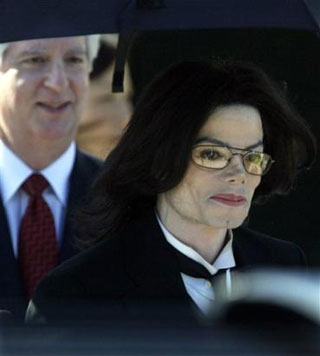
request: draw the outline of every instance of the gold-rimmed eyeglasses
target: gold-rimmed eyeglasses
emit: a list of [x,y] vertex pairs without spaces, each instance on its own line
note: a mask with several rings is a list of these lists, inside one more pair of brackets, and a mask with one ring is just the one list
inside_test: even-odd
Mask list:
[[271,167],[271,165],[275,162],[270,155],[266,153],[226,146],[212,145],[195,145],[192,150],[192,159],[195,164],[201,167],[212,169],[222,169],[227,167],[234,155],[241,155],[244,167],[247,173],[254,175],[260,176],[264,175],[268,172]]

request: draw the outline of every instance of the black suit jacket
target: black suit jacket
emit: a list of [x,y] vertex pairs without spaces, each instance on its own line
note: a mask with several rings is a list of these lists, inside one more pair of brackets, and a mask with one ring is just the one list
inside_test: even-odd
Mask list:
[[[193,318],[190,306],[192,303],[184,287],[175,253],[171,245],[166,241],[153,213],[144,218],[131,223],[119,232],[109,236],[102,242],[63,264],[48,274],[40,284],[32,299],[32,304],[29,308],[27,317],[28,321],[44,317],[48,322],[66,320],[77,320],[86,321],[93,320],[114,322],[131,317],[142,320],[160,318],[167,320],[174,317],[189,320]],[[234,242],[233,247],[237,268],[264,266],[301,266],[305,264],[303,253],[297,246],[289,242],[280,240],[246,229],[234,230]]]
[[[2,199],[0,199],[0,309],[6,309],[11,311],[15,317],[23,318],[27,302],[25,299],[24,291],[22,285],[17,261],[13,252],[5,208],[2,203]],[[76,155],[75,163],[70,176],[70,184],[68,200],[68,207],[66,215],[62,245],[60,251],[60,258],[61,262],[66,260],[74,255],[78,252],[72,241],[72,226],[69,216],[72,209],[81,199],[91,184],[102,163],[97,159],[77,150]]]

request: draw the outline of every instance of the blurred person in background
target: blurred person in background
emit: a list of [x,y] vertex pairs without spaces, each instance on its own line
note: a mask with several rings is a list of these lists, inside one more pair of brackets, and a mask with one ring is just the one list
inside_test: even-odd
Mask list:
[[112,93],[111,91],[113,74],[114,70],[117,35],[105,35],[101,37],[101,45],[96,59],[94,63],[93,70],[90,74],[90,87],[88,99],[88,104],[81,119],[76,139],[78,147],[93,155],[104,159],[116,144],[129,120],[132,110],[132,106],[130,101],[131,91],[131,83],[127,67],[125,71],[124,84],[124,93]]
[[85,244],[92,246],[72,260],[50,272],[39,285],[33,296],[27,312],[27,321],[43,321],[120,322],[126,319],[145,322],[194,320],[194,314],[206,316],[215,301],[215,277],[224,278],[226,291],[232,292],[232,271],[256,267],[304,267],[306,263],[303,252],[297,245],[242,227],[253,202],[261,202],[274,195],[288,193],[293,186],[298,172],[313,163],[316,149],[315,140],[308,126],[289,104],[283,91],[261,69],[244,62],[228,62],[211,60],[183,62],[174,65],[153,80],[139,100],[126,130],[118,144],[108,157],[102,171],[89,194],[88,202],[79,213],[79,236]]
[[75,138],[79,122],[85,108],[89,85],[89,74],[99,47],[99,34],[89,36],[39,39],[0,44],[0,129],[1,133],[0,148],[0,192],[1,196],[0,209],[0,309],[7,309],[17,318],[23,317],[28,300],[39,281],[47,271],[78,252],[72,241],[73,231],[69,217],[70,209],[79,202],[91,183],[101,164],[100,161],[78,150],[75,143]]

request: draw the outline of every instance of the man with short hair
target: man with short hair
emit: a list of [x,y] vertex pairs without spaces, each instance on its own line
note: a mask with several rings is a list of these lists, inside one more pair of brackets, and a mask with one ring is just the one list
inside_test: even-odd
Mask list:
[[99,161],[77,150],[74,140],[79,122],[86,102],[89,82],[89,73],[99,46],[99,35],[29,40],[0,44],[0,129],[1,133],[0,152],[0,309],[9,309],[16,317],[23,316],[25,305],[39,281],[48,270],[75,254],[77,250],[72,242],[72,228],[69,218],[70,209],[81,199],[101,165]]

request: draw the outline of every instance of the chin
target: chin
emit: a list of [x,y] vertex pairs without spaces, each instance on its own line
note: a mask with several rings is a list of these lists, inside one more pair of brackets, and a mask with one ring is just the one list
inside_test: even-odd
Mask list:
[[75,130],[70,127],[66,125],[52,124],[54,125],[47,125],[42,127],[38,129],[37,135],[45,139],[52,140],[60,139],[64,137],[72,136],[72,135]]
[[241,217],[237,218],[233,217],[232,218],[226,217],[225,217],[218,219],[213,219],[216,221],[211,221],[210,225],[215,228],[221,228],[234,229],[240,227],[243,223],[246,217]]
[[235,221],[230,222],[227,226],[228,229],[235,229],[239,227],[243,224],[244,220],[240,220],[242,221],[233,222]]
[[231,229],[234,229],[240,227],[244,222],[247,216],[247,215],[243,216],[235,217],[229,219],[227,222],[227,227]]

